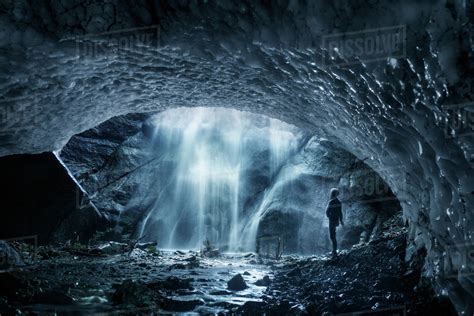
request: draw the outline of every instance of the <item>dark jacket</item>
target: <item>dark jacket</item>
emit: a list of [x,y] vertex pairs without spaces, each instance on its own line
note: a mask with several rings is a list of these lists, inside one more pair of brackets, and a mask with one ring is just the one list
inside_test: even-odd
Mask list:
[[329,202],[326,210],[326,214],[329,219],[330,224],[333,225],[337,226],[340,224],[338,223],[343,223],[342,218],[342,205],[340,201],[336,198],[329,200]]

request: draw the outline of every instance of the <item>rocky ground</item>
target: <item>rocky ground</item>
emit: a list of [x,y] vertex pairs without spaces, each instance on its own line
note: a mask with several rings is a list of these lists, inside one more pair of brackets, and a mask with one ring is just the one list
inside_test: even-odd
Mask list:
[[446,298],[436,296],[428,281],[420,277],[422,268],[422,259],[425,253],[421,250],[409,264],[404,261],[406,246],[406,232],[400,216],[395,216],[383,224],[383,233],[376,239],[367,244],[360,244],[343,251],[334,259],[327,256],[317,256],[303,258],[287,256],[273,265],[274,278],[265,293],[262,303],[246,303],[238,310],[244,314],[292,315],[296,314],[309,315],[456,315],[454,308]]
[[405,243],[404,235],[391,240],[381,239],[373,242],[368,246],[364,246],[341,254],[336,260],[315,258],[297,259],[287,258],[277,266],[275,278],[266,292],[266,300],[257,306],[246,304],[240,309],[243,313],[256,314],[287,315],[300,314],[307,315],[362,314],[382,310],[379,315],[456,315],[449,302],[435,296],[432,289],[426,280],[420,279],[419,273],[420,267],[405,267],[402,261],[402,252]]
[[272,274],[270,267],[257,263],[254,255],[223,255],[216,258],[202,257],[199,252],[161,251],[135,249],[131,252],[125,251],[118,254],[87,252],[82,250],[56,249],[39,249],[39,262],[21,269],[0,273],[0,314],[20,310],[25,312],[46,313],[55,311],[64,313],[119,312],[125,314],[137,314],[184,312],[211,313],[228,312],[249,301],[260,302],[265,289],[258,281]]
[[[307,257],[285,256],[279,260],[260,258],[253,254],[226,254],[210,258],[199,252],[189,251],[158,251],[152,246],[138,246],[131,250],[127,245],[115,243],[107,244],[99,248],[88,248],[76,245],[60,247],[39,247],[35,264],[0,272],[0,315],[18,312],[87,314],[92,313],[150,314],[183,313],[269,315],[326,315],[378,311],[375,315],[416,315],[455,314],[447,300],[435,296],[427,281],[420,278],[421,261],[415,260],[409,264],[403,262],[407,236],[402,227],[386,230],[379,239],[342,251],[337,259],[320,256]],[[398,225],[393,222],[385,225]]]

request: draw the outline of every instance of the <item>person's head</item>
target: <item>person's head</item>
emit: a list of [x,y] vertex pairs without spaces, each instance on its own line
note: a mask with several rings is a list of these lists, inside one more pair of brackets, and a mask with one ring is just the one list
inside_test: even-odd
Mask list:
[[334,188],[333,187],[330,191],[330,199],[333,199],[337,197],[339,193],[338,189]]

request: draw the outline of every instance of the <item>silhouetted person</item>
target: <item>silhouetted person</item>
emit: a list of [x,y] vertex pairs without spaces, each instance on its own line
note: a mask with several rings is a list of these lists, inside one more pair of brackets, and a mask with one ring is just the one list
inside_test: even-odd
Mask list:
[[336,232],[336,228],[339,224],[344,225],[342,218],[342,205],[337,197],[339,193],[338,189],[332,188],[330,194],[330,200],[326,210],[326,214],[329,220],[329,233],[332,244],[332,256],[335,257],[337,256],[337,247]]

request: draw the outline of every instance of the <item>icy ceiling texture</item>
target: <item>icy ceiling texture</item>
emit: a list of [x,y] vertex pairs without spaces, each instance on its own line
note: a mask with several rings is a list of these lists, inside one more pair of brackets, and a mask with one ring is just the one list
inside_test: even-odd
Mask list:
[[[474,176],[470,165],[473,137],[447,137],[444,119],[450,110],[446,105],[458,104],[460,108],[472,99],[472,47],[473,43],[472,10],[464,1],[420,1],[402,4],[388,1],[270,1],[250,3],[246,1],[173,1],[172,5],[155,1],[118,1],[12,1],[1,5],[1,65],[2,121],[0,139],[0,155],[49,151],[61,148],[71,136],[119,114],[186,106],[210,106],[231,107],[271,116],[325,136],[349,150],[380,173],[391,186],[401,202],[416,247],[427,247],[426,274],[435,277],[461,311],[470,303],[468,293],[474,294],[472,275],[465,272],[466,247],[472,242],[474,195]],[[324,39],[326,35],[401,25],[407,33],[403,53],[395,58],[330,67],[323,60]],[[88,46],[96,33],[118,31],[124,44],[109,42],[110,46],[118,45],[118,50],[93,49]],[[134,27],[143,27],[144,38],[132,40],[125,35]],[[128,50],[127,41],[134,41],[135,47]]]

